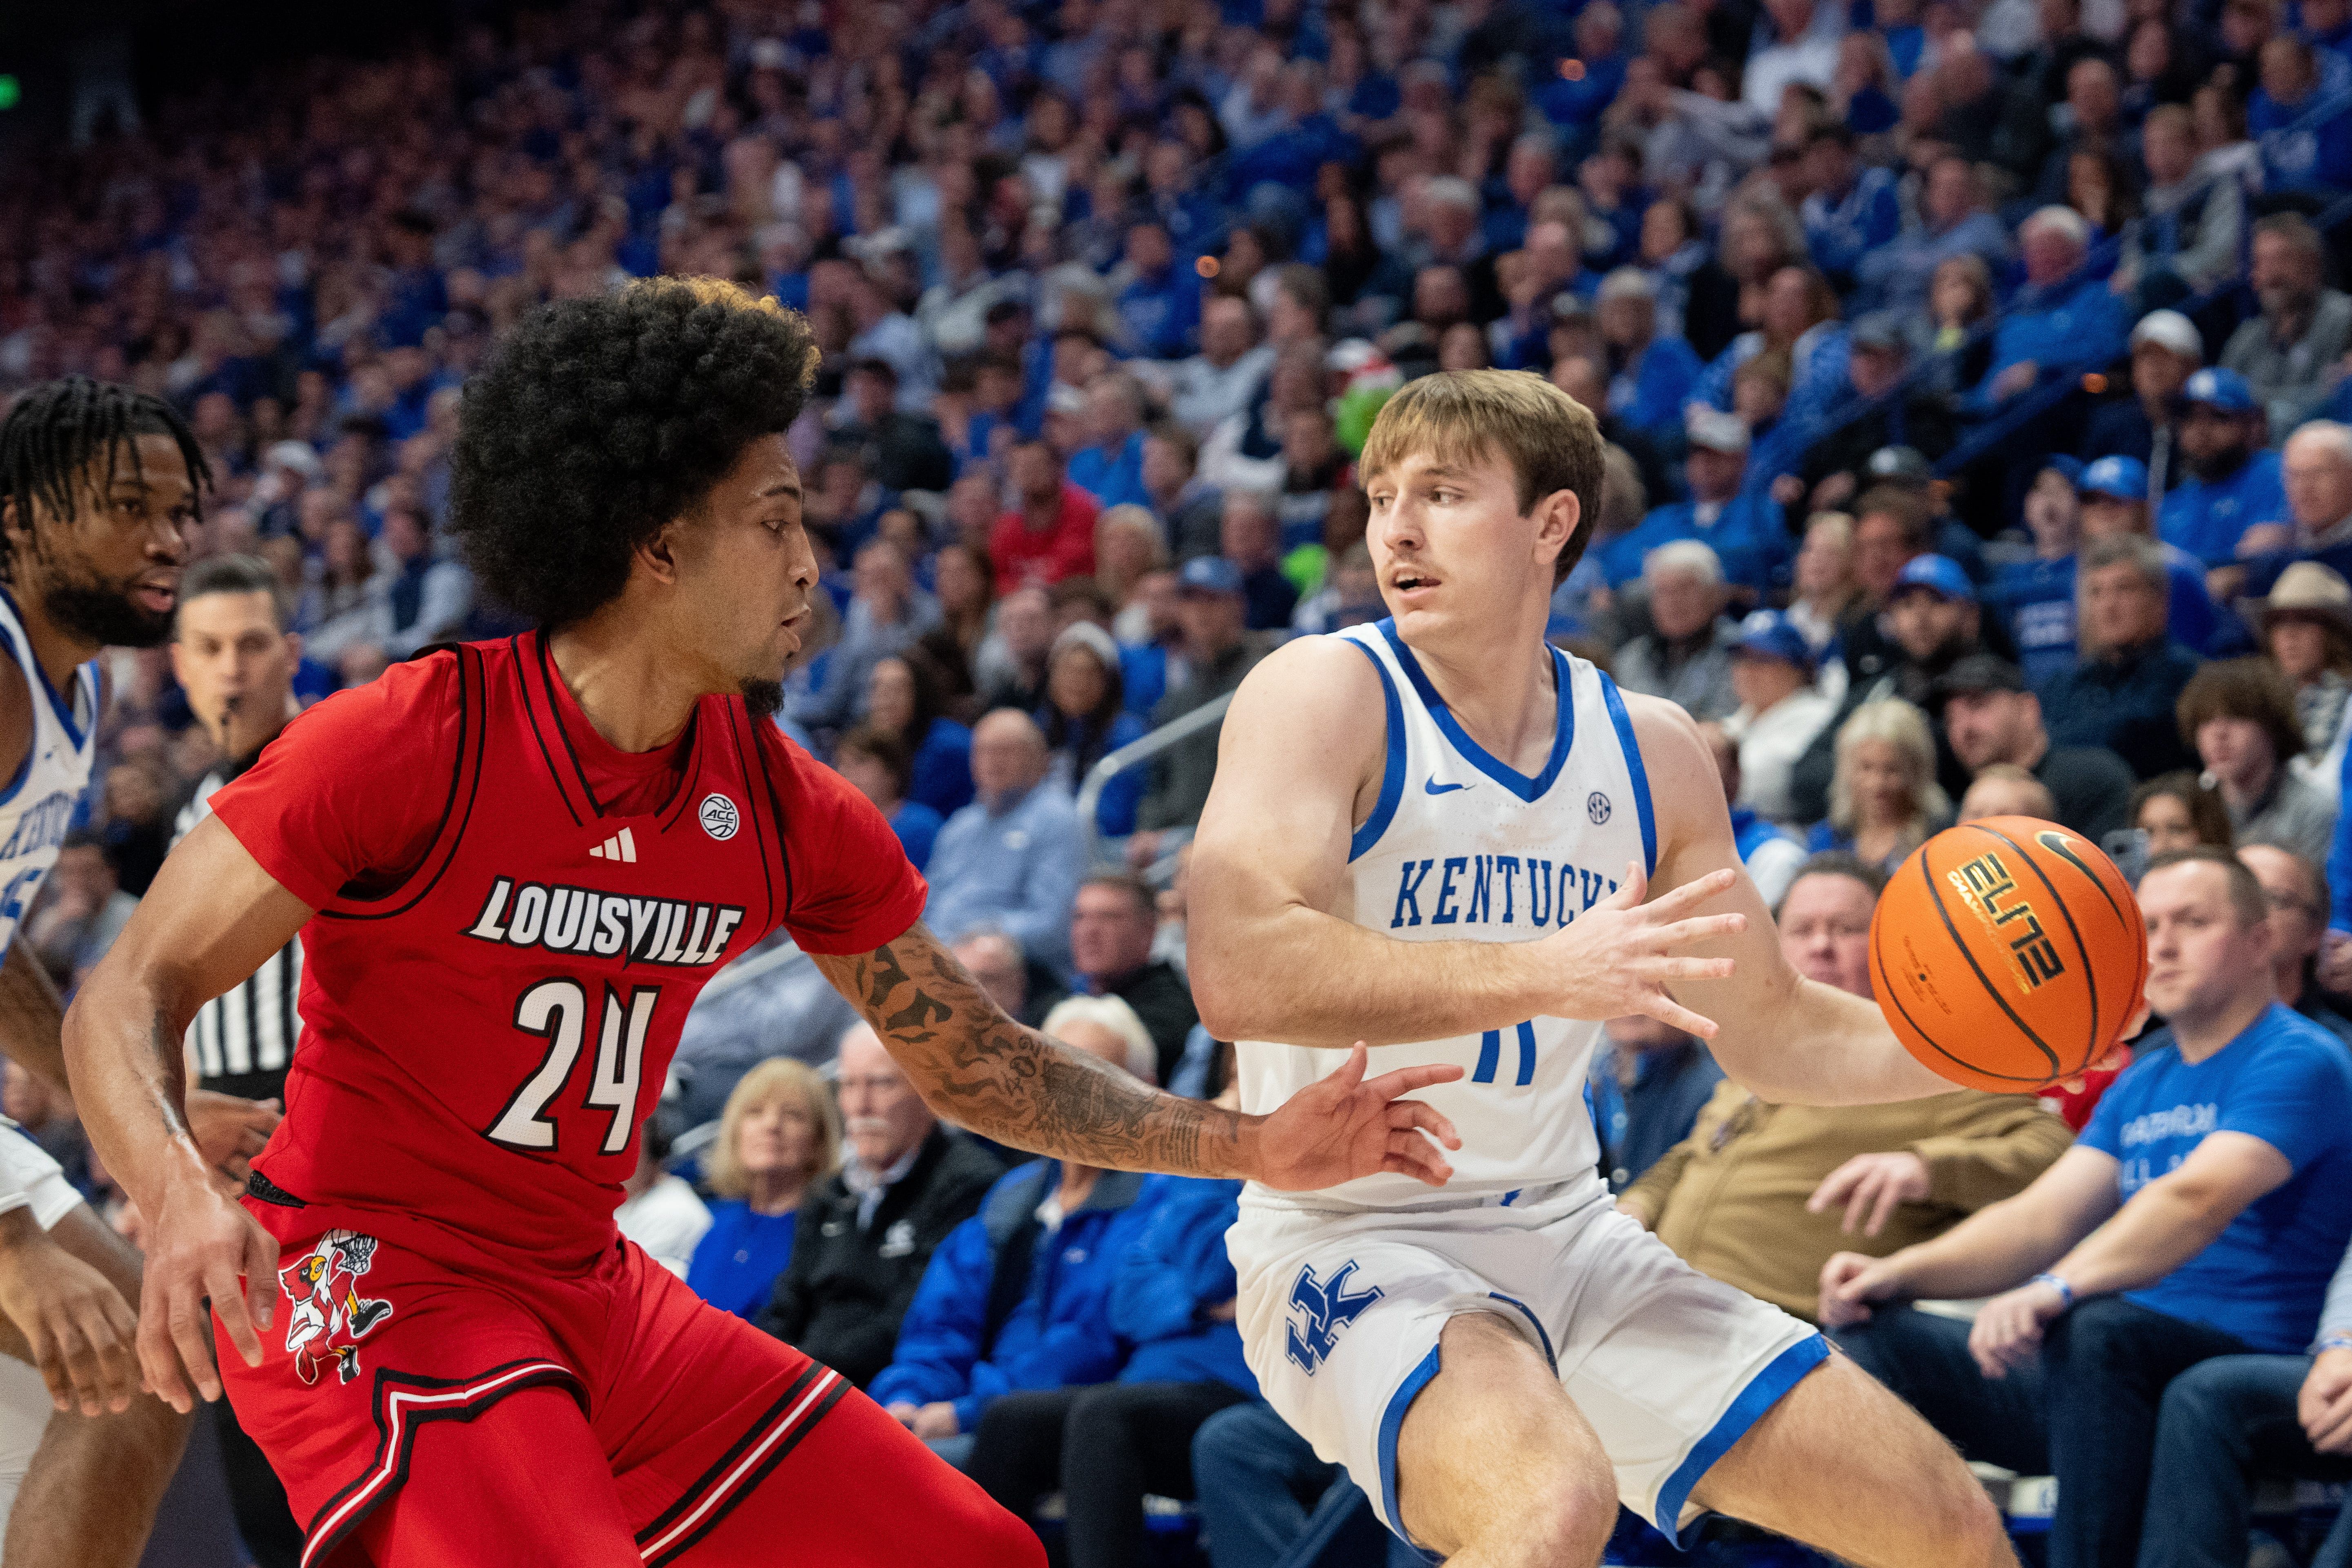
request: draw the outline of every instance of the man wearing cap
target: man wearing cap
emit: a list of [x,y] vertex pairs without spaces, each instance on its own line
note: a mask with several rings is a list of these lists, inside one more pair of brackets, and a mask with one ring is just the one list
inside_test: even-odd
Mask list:
[[1795,763],[1829,723],[1838,706],[1815,687],[1813,652],[1804,635],[1784,612],[1767,609],[1755,611],[1742,624],[1731,651],[1731,685],[1741,705],[1723,724],[1726,734],[1737,744],[1741,784],[1734,803],[1783,825],[1798,820],[1790,803],[1790,776]]
[[1898,445],[1881,447],[1871,454],[1863,469],[1863,481],[1865,485],[1895,487],[1916,498],[1927,519],[1928,548],[1959,563],[1973,582],[1981,585],[1989,583],[1992,573],[1983,554],[1983,541],[1949,510],[1948,490],[1937,483],[1934,466],[1916,447]]
[[1685,467],[1692,500],[1655,508],[1634,528],[1601,549],[1599,562],[1612,589],[1639,577],[1649,552],[1675,540],[1696,540],[1708,545],[1721,563],[1725,580],[1756,597],[1788,585],[1795,555],[1780,503],[1763,493],[1743,489],[1750,438],[1747,426],[1736,416],[1694,403],[1685,417],[1690,450]]
[[2157,523],[2159,537],[2202,562],[2210,575],[2221,574],[2220,597],[2235,585],[2225,578],[2243,574],[2236,557],[2240,540],[2250,527],[2284,516],[2286,509],[2278,454],[2263,447],[2265,418],[2245,377],[2229,369],[2206,369],[2190,375],[2182,391],[2181,451],[2190,477],[2166,498]]
[[2136,782],[2124,760],[2104,748],[2053,745],[2039,701],[2017,666],[1990,654],[1975,654],[1958,660],[1936,685],[1943,730],[1954,752],[1973,775],[1998,763],[2026,769],[2048,790],[2055,805],[2055,819],[2097,844],[2108,832],[2126,826],[2129,798]]
[[[2129,535],[2148,536],[2147,471],[2135,458],[2110,455],[2075,471],[2072,459],[2052,458],[2042,478],[2072,470],[2074,506],[2066,509],[2037,484],[2040,504],[2030,495],[2028,520],[2036,538],[2036,559],[2011,566],[2002,576],[2003,601],[2031,680],[2043,680],[2073,664],[2075,655],[2075,540],[2090,542]],[[2203,563],[2173,546],[2162,547],[2170,583],[2167,627],[2174,639],[2192,650],[2216,655],[2242,645],[2242,627],[2218,610],[2208,591]],[[2072,526],[2062,526],[2060,518],[2073,512]]]
[[908,413],[896,406],[899,374],[888,360],[873,355],[853,363],[845,381],[846,396],[835,406],[833,441],[857,450],[863,466],[885,489],[944,491],[953,480],[954,461],[937,421],[927,414]]
[[2168,492],[2181,478],[2177,450],[2179,434],[2176,398],[2189,377],[2202,367],[2203,339],[2188,318],[2171,310],[2159,310],[2144,316],[2131,333],[2131,395],[2110,400],[2092,411],[2080,453],[2085,462],[2107,456],[2130,457],[2147,465],[2152,497]]
[[1703,368],[1695,352],[1684,339],[1655,332],[1655,282],[1638,268],[1623,267],[1608,273],[1598,292],[1598,323],[1612,365],[1607,398],[1610,411],[1649,439],[1673,436],[1684,406]]
[[2265,598],[2241,600],[2240,608],[2256,626],[2260,644],[2294,690],[2297,721],[2305,738],[2305,752],[2288,762],[2289,772],[2325,793],[2335,794],[2351,727],[2347,725],[2347,697],[2352,697],[2352,587],[2340,574],[2317,562],[2302,561],[2287,565]]
[[[1183,679],[1154,707],[1150,721],[1156,729],[1233,691],[1274,646],[1276,634],[1246,631],[1244,584],[1241,570],[1222,556],[1202,556],[1185,563],[1178,578],[1178,615],[1182,626]],[[1129,860],[1139,868],[1149,867],[1189,837],[1206,802],[1215,770],[1219,725],[1212,725],[1160,754],[1151,763],[1150,784],[1136,815],[1139,831],[1129,839]]]
[[1062,458],[1045,440],[1025,440],[1013,448],[1008,467],[1018,506],[1001,514],[989,537],[989,552],[1000,594],[1023,585],[1048,586],[1067,577],[1094,572],[1094,526],[1100,509],[1090,496],[1066,479]]
[[1866,411],[1809,446],[1796,472],[1797,488],[1776,488],[1776,497],[1790,506],[1808,500],[1813,510],[1842,506],[1866,482],[1866,468],[1873,455],[1883,449],[1909,449],[1922,456],[1922,469],[1953,446],[1954,427],[1947,399],[1927,388],[1901,389],[1909,350],[1900,318],[1887,310],[1862,316],[1849,332],[1848,378],[1855,399],[1867,405]]
[[2261,304],[2260,315],[2241,324],[2225,344],[2220,364],[2243,378],[2279,429],[2290,429],[2314,410],[2336,386],[2335,368],[2352,343],[2352,297],[2324,286],[2324,242],[2309,220],[2294,213],[2277,213],[2255,222],[2248,279]]

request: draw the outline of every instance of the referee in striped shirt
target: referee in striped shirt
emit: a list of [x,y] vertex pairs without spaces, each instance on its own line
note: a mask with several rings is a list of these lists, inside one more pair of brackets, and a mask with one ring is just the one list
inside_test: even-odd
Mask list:
[[[208,815],[211,794],[248,769],[297,710],[290,687],[300,656],[300,637],[288,630],[289,597],[270,567],[252,556],[226,554],[191,565],[182,580],[171,651],[173,669],[193,710],[225,760],[202,781],[175,824],[174,845]],[[242,984],[203,1005],[186,1039],[193,1075],[205,1088],[282,1104],[288,1070],[298,1039],[297,997],[301,960],[298,937],[270,957]],[[280,1484],[259,1448],[239,1429],[228,1400],[214,1405],[237,1528],[260,1568],[297,1568],[303,1541]]]

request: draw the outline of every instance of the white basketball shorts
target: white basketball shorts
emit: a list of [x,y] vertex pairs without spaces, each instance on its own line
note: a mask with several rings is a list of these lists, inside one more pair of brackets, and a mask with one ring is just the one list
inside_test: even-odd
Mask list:
[[0,1116],[0,1214],[28,1205],[43,1230],[52,1229],[75,1205],[84,1201],[55,1161],[12,1121]]
[[1549,1362],[1571,1399],[1597,1431],[1613,1464],[1621,1500],[1672,1538],[1702,1511],[1688,1500],[1697,1480],[1782,1395],[1830,1353],[1812,1326],[1694,1270],[1625,1215],[1596,1181],[1578,1181],[1468,1205],[1381,1210],[1318,1211],[1245,1201],[1227,1243],[1240,1279],[1237,1315],[1249,1363],[1267,1400],[1326,1461],[1340,1463],[1372,1500],[1384,1523],[1410,1542],[1397,1515],[1396,1440],[1412,1400],[1440,1370],[1440,1333],[1452,1317],[1478,1310],[1509,1322]]

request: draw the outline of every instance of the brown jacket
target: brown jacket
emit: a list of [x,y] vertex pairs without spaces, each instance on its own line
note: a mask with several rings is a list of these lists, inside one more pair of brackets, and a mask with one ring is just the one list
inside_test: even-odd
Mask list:
[[[1622,1196],[1678,1256],[1702,1272],[1811,1321],[1817,1311],[1819,1273],[1831,1254],[1845,1249],[1881,1257],[1939,1234],[1976,1210],[2021,1191],[2061,1155],[2073,1141],[2065,1123],[2033,1099],[1963,1090],[1905,1103],[1831,1109],[1769,1105],[1726,1080],[1702,1110],[1691,1132]],[[1932,1194],[1926,1202],[1899,1205],[1878,1237],[1842,1232],[1843,1207],[1818,1215],[1807,1212],[1805,1202],[1830,1173],[1856,1154],[1891,1152],[1916,1152],[1928,1166]]]

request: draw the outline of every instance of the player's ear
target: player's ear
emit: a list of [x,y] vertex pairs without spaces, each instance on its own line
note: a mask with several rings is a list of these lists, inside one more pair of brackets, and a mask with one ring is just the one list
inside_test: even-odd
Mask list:
[[636,544],[633,551],[633,563],[649,573],[656,582],[675,586],[679,575],[678,546],[686,520],[673,520]]
[[1535,506],[1536,541],[1547,563],[1553,563],[1573,537],[1581,516],[1580,500],[1572,489],[1563,489],[1538,499]]

